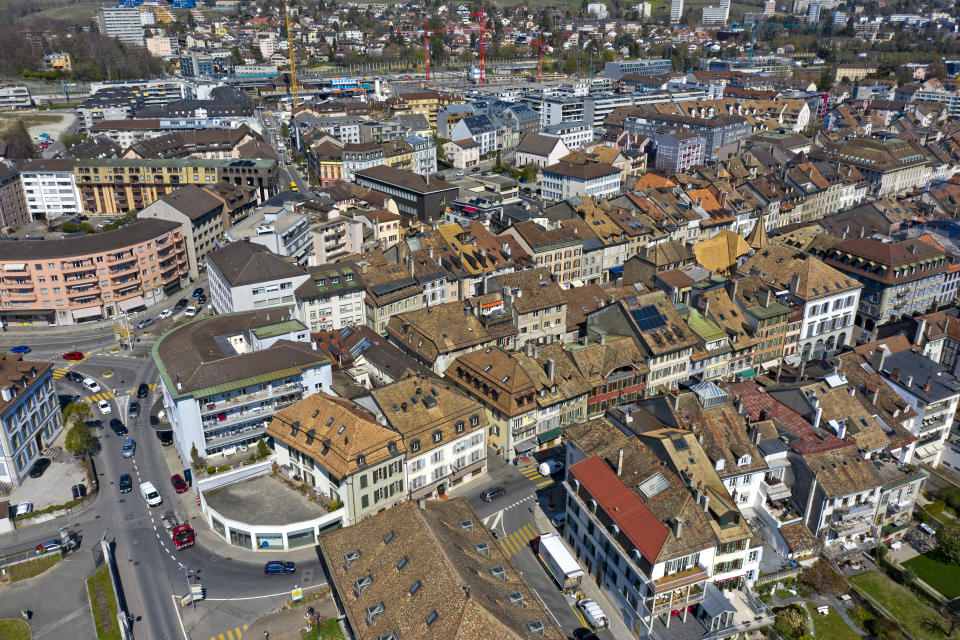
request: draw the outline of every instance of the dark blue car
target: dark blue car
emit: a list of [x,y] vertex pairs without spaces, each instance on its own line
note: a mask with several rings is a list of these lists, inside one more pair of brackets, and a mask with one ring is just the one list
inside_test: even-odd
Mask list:
[[192,296],[193,297],[198,297],[204,293],[204,289],[202,287],[198,287],[193,291]]
[[291,574],[295,573],[296,567],[295,562],[279,561],[270,561],[265,564],[264,571],[265,574]]
[[31,347],[24,345],[19,346],[11,347],[10,351],[11,353],[20,354],[26,354],[31,352]]

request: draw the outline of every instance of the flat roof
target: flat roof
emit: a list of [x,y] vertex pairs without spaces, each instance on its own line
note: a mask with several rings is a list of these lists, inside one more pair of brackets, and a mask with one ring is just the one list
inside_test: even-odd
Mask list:
[[267,475],[224,486],[204,493],[205,498],[210,507],[225,517],[250,525],[274,525],[281,526],[316,519],[328,514],[327,510],[320,503],[308,501],[304,496],[284,485],[280,480]]

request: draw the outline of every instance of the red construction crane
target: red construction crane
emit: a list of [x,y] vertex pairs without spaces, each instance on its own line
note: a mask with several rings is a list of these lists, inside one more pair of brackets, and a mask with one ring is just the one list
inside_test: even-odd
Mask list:
[[542,33],[538,35],[537,46],[537,66],[536,83],[542,83],[543,79],[543,40],[542,42],[543,35]]
[[[425,80],[430,81],[430,35],[436,33],[449,33],[462,34],[479,30],[480,36],[480,46],[479,50],[480,68],[480,84],[483,85],[484,73],[484,57],[485,51],[483,43],[483,35],[484,27],[482,23],[480,27],[470,27],[468,28],[458,27],[450,29],[441,27],[433,28],[429,28],[429,20],[424,20],[424,30],[409,31],[405,30],[397,31],[398,34],[413,35],[423,34],[425,51]],[[473,14],[474,16],[483,14],[483,9],[481,8],[481,14]]]
[[478,46],[479,68],[478,86],[484,86],[485,82],[485,17],[484,4],[481,2],[481,8],[479,13],[473,13],[472,16],[479,18],[479,39]]

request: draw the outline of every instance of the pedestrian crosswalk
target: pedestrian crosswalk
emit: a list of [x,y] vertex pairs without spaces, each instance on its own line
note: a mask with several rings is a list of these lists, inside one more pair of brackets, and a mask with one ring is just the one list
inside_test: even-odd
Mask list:
[[90,403],[93,402],[98,402],[102,400],[109,400],[115,397],[113,393],[109,391],[102,391],[102,392],[90,395],[84,396],[84,402]]
[[55,368],[52,373],[53,380],[58,380],[64,377],[69,370],[65,368]]
[[210,640],[241,640],[243,636],[243,631],[247,631],[248,625],[243,623],[242,627],[238,626],[228,630],[225,633],[221,633],[216,636],[211,636]]
[[[148,386],[151,393],[156,390],[156,389],[158,385],[157,383],[152,383],[148,385]],[[130,395],[132,396],[136,395],[138,389],[133,387],[130,391]]]
[[545,477],[539,474],[538,465],[529,465],[524,467],[520,468],[519,472],[532,482],[533,482],[538,489],[546,487],[553,484],[553,480],[550,476]]
[[527,524],[498,542],[507,558],[518,553],[528,545],[529,541],[538,536],[538,533],[532,524]]

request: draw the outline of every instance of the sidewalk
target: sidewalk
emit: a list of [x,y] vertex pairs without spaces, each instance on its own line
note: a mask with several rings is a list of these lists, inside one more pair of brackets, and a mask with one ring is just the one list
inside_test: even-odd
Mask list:
[[[608,618],[610,622],[608,630],[614,638],[625,640],[633,639],[637,636],[625,624],[617,606],[609,599],[589,574],[585,573],[580,584],[580,589],[584,596],[597,602]],[[543,511],[541,507],[533,510],[534,523],[537,530],[542,533],[549,532],[559,533],[549,520],[548,516]]]
[[318,615],[335,620],[339,617],[332,596],[328,593],[327,597],[304,604],[285,610],[269,614],[253,623],[244,633],[244,637],[259,640],[264,637],[264,631],[269,632],[269,640],[301,640],[301,629],[306,629],[307,623],[305,617],[309,606],[313,606]]

